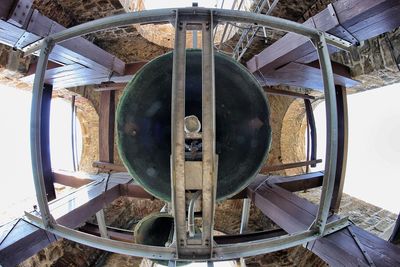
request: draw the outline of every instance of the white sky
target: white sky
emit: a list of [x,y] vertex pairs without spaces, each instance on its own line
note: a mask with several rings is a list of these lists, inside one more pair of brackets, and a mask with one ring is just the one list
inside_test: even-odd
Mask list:
[[[24,210],[32,210],[32,206],[36,203],[35,192],[33,183],[30,153],[30,141],[29,137],[30,127],[30,121],[31,93],[0,85],[0,98],[3,102],[0,106],[0,124],[2,128],[0,132],[0,168],[1,172],[0,181],[0,225],[14,218],[23,215]],[[50,125],[51,129],[50,144],[52,165],[53,169],[57,169],[72,170],[72,162],[70,128],[71,104],[61,99],[53,99]],[[78,151],[81,151],[81,139],[79,122],[77,120],[77,129]]]
[[[348,96],[349,124],[349,145],[346,175],[344,188],[344,192],[350,195],[375,205],[396,213],[400,213],[400,195],[399,191],[400,185],[400,107],[399,103],[400,95],[400,84],[393,85]],[[325,116],[325,111],[324,102],[316,107],[314,111],[317,127],[317,136],[318,158],[325,159],[325,154],[326,135]],[[319,164],[317,169],[324,169],[323,164]]]

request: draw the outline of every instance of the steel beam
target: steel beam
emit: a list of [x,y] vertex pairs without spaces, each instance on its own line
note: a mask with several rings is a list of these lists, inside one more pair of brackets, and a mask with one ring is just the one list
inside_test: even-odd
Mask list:
[[177,257],[185,254],[184,249],[187,245],[186,224],[186,208],[185,185],[185,137],[184,128],[185,106],[186,50],[186,22],[181,20],[179,11],[176,11],[175,24],[175,44],[173,54],[172,88],[171,111],[171,182],[172,202],[175,225],[175,234]]
[[209,13],[210,18],[208,23],[202,23],[202,158],[202,211],[203,215],[202,242],[203,246],[208,247],[208,257],[211,257],[213,246],[213,238],[214,218],[216,193],[217,179],[217,169],[216,142],[216,131],[215,120],[216,116],[215,109],[215,81],[214,58],[213,33],[214,25],[212,12]]
[[345,178],[347,161],[348,143],[348,118],[347,97],[346,88],[336,85],[335,89],[336,93],[337,108],[338,116],[338,143],[337,166],[335,178],[335,183],[333,192],[332,201],[330,208],[331,212],[336,213],[339,211],[340,204],[342,196]]

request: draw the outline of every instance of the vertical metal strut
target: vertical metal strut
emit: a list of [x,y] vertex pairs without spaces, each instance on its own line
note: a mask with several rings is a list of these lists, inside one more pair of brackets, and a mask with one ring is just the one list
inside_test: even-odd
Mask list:
[[181,21],[180,21],[178,11],[176,11],[175,30],[175,45],[173,53],[172,89],[171,110],[171,129],[172,133],[171,138],[171,186],[173,210],[175,221],[175,232],[177,252],[179,257],[181,248],[186,247],[186,220],[185,197],[185,179],[184,175],[185,155],[185,140],[184,125],[185,103],[185,81],[186,59],[186,53],[185,49],[186,45],[186,23]]
[[210,12],[210,19],[208,23],[203,23],[202,34],[202,123],[203,127],[202,131],[203,135],[202,141],[203,153],[203,160],[202,164],[203,174],[203,206],[203,232],[202,237],[204,246],[209,247],[210,255],[212,251],[213,239],[214,207],[216,195],[216,188],[217,172],[215,148],[215,83],[214,60],[213,37],[212,38],[213,28],[213,19],[212,12]]

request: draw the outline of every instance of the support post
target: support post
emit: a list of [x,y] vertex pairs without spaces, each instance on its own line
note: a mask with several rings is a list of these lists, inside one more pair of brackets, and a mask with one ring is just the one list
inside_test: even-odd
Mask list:
[[56,195],[54,185],[54,180],[51,166],[50,149],[50,116],[52,93],[52,85],[46,84],[43,87],[42,101],[41,114],[41,136],[40,134],[41,143],[40,141],[41,146],[42,162],[43,174],[45,185],[47,200],[50,201],[55,199]]
[[[311,138],[306,140],[310,140],[311,149],[310,158],[307,158],[307,162],[309,160],[313,161],[316,160],[317,154],[317,137],[315,121],[312,105],[310,99],[304,99],[304,103],[305,105],[307,122],[310,135]],[[309,166],[313,167],[316,167],[316,163],[314,163]]]
[[175,30],[175,42],[173,54],[172,88],[171,111],[171,190],[172,194],[171,198],[175,223],[175,235],[177,255],[179,257],[184,254],[183,250],[186,245],[186,210],[184,166],[185,164],[185,140],[184,127],[185,105],[185,82],[186,60],[186,22],[180,21],[178,11],[176,11]]
[[44,77],[47,66],[49,55],[54,45],[53,39],[45,38],[43,42],[44,44],[41,49],[35,76],[32,92],[31,119],[30,125],[31,129],[30,133],[31,149],[32,170],[38,204],[40,210],[42,223],[45,229],[51,228],[54,222],[49,210],[48,201],[46,195],[46,189],[45,174],[43,166],[42,137],[41,130],[42,132],[42,103],[44,91]]
[[113,163],[114,159],[114,138],[115,116],[115,91],[102,91],[100,99],[100,107],[99,130],[99,161]]
[[213,32],[213,14],[211,10],[209,22],[203,23],[202,30],[202,126],[202,148],[203,156],[202,163],[203,165],[202,170],[203,180],[202,193],[203,231],[202,233],[203,245],[207,247],[209,256],[211,257],[213,246],[213,233],[216,192],[217,168],[217,161],[215,141],[216,134],[215,117],[215,84],[214,61]]
[[348,118],[347,97],[346,88],[339,85],[335,86],[336,95],[336,99],[338,119],[338,144],[337,165],[335,177],[335,183],[333,193],[332,200],[330,208],[331,212],[336,213],[339,211],[340,204],[342,196],[345,177],[347,160],[348,142]]
[[105,219],[104,210],[102,209],[97,212],[96,213],[96,219],[98,224],[100,235],[101,237],[105,238],[109,238],[109,236],[107,232],[107,227],[105,221]]
[[315,46],[317,50],[320,62],[324,85],[324,89],[326,112],[326,119],[327,137],[326,146],[325,169],[320,202],[316,218],[311,228],[318,229],[319,234],[323,234],[325,230],[326,225],[329,214],[329,209],[331,204],[336,172],[338,139],[338,130],[336,96],[331,62],[325,36],[321,31],[317,38],[313,39]]

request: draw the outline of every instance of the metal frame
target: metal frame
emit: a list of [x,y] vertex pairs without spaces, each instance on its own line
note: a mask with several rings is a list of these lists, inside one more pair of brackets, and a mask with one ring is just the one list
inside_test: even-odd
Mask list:
[[[324,82],[327,126],[327,143],[325,169],[320,205],[316,220],[310,229],[295,234],[255,241],[221,245],[213,248],[208,260],[223,260],[262,254],[298,245],[318,238],[347,226],[347,220],[339,220],[327,223],[335,178],[338,137],[336,97],[332,70],[327,45],[329,43],[341,48],[345,47],[342,42],[328,37],[321,31],[290,21],[270,16],[241,11],[198,8],[165,9],[128,13],[100,19],[79,25],[54,34],[26,48],[25,51],[29,54],[41,49],[33,89],[31,119],[31,150],[34,180],[41,217],[26,213],[26,217],[33,223],[40,227],[61,237],[97,248],[113,252],[154,259],[173,260],[181,260],[177,254],[177,249],[173,247],[158,247],[135,244],[129,244],[86,234],[60,225],[52,219],[45,193],[40,148],[40,113],[44,79],[49,54],[55,44],[75,37],[103,29],[137,23],[165,22],[177,19],[177,14],[184,21],[206,22],[212,16],[215,23],[223,21],[231,21],[239,23],[251,23],[279,30],[295,32],[311,39],[317,48]],[[174,70],[180,68],[176,64],[178,59],[174,55]],[[175,47],[176,51],[182,51],[182,47]],[[174,76],[172,80],[176,83],[178,77]],[[171,160],[176,160],[173,153]]]

